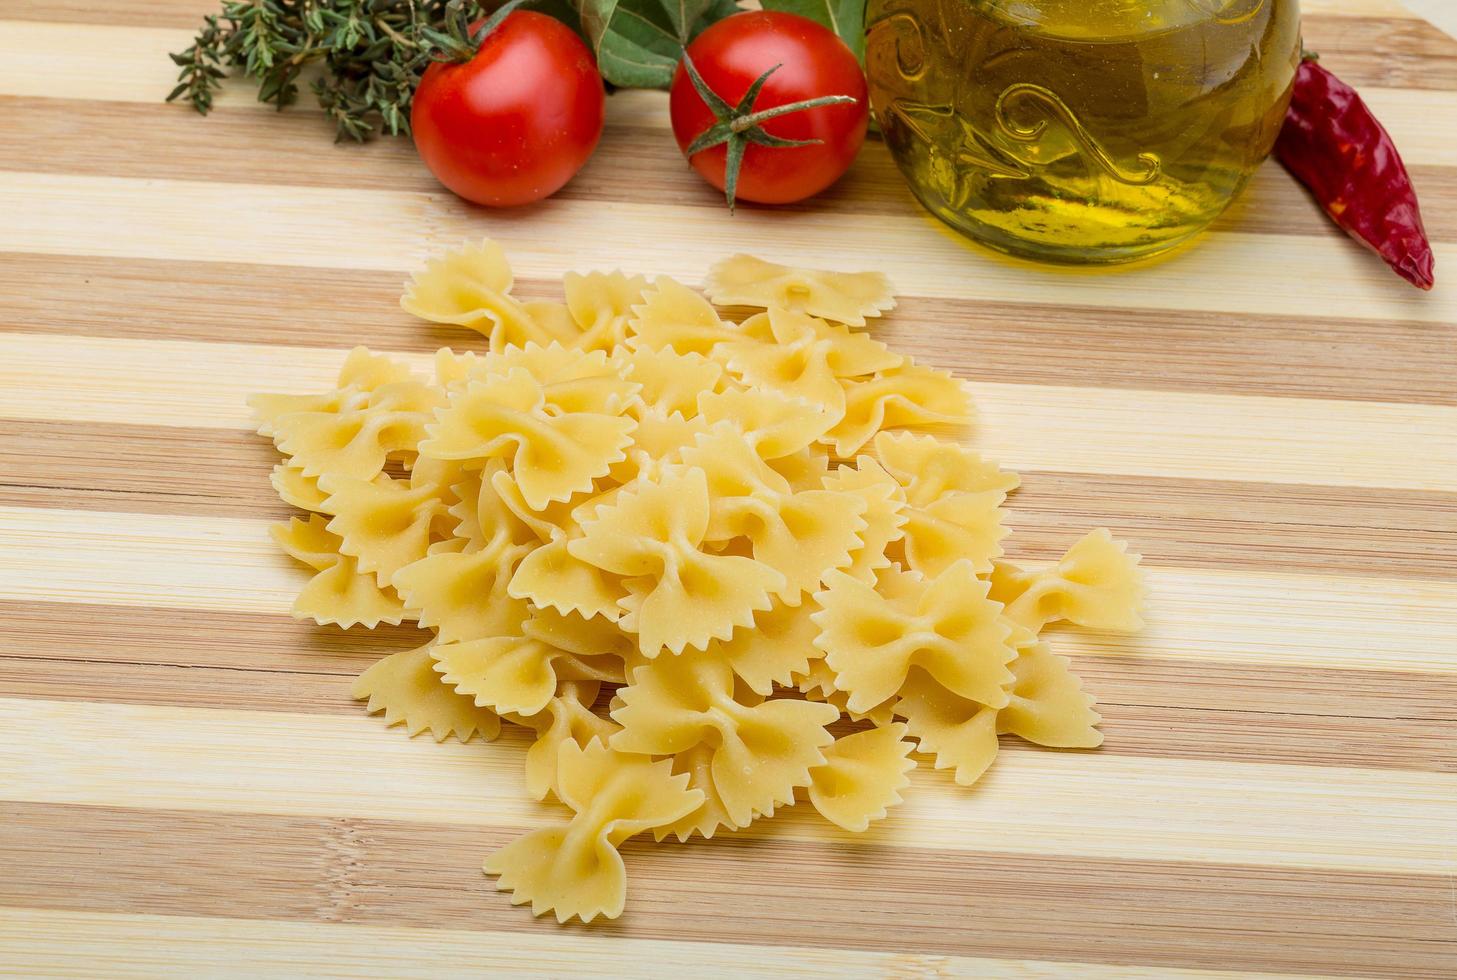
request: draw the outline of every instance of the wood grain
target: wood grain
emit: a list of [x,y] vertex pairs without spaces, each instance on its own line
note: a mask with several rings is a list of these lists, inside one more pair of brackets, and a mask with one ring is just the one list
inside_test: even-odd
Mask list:
[[[1393,0],[1303,0],[1305,43],[1368,98],[1411,164],[1444,285],[1420,295],[1343,237],[1280,169],[1268,164],[1207,237],[1168,260],[1103,273],[1035,268],[970,249],[918,212],[878,143],[829,194],[791,209],[744,208],[732,220],[676,154],[659,93],[617,93],[597,157],[553,202],[509,213],[469,209],[440,191],[400,139],[336,147],[311,98],[279,115],[230,80],[211,119],[160,102],[177,71],[165,53],[184,47],[213,0],[118,0],[104,15],[77,0],[0,0],[0,633],[0,973],[30,976],[701,976],[1135,978],[1457,976],[1457,295],[1443,279],[1457,249],[1457,42]],[[474,333],[415,322],[397,308],[400,283],[427,253],[485,234],[507,244],[524,298],[557,297],[563,270],[619,267],[699,282],[709,263],[732,252],[891,273],[902,303],[875,335],[972,383],[981,413],[972,440],[1022,473],[1007,546],[1017,560],[1047,561],[1090,526],[1109,525],[1143,554],[1152,588],[1149,631],[1134,639],[1063,630],[1052,638],[1099,700],[1107,741],[1098,752],[1049,752],[1006,738],[1001,763],[970,792],[923,764],[905,806],[865,838],[835,831],[801,806],[746,834],[683,846],[626,845],[633,895],[622,920],[564,929],[511,907],[478,870],[483,853],[554,814],[520,791],[521,729],[492,744],[409,740],[351,701],[349,678],[379,657],[422,641],[410,625],[369,632],[314,628],[286,614],[304,572],[270,548],[265,525],[288,515],[266,484],[272,451],[248,429],[247,392],[323,387],[353,344],[404,352],[423,368],[436,346],[478,347]]]
[[[580,229],[605,218],[595,203],[554,199],[532,207],[497,211],[488,216],[440,193],[338,189],[324,207],[313,189],[158,178],[97,177],[14,172],[0,189],[0,207],[15,217],[0,229],[0,251],[158,259],[197,259],[401,271],[415,267],[443,241],[456,242],[487,229],[510,246],[513,265],[521,275],[543,277],[559,274],[565,258],[562,243],[571,241],[571,265],[586,269],[623,266],[623,242],[634,242],[635,266],[695,283],[721,254],[724,215],[715,209],[645,203],[616,203],[600,232],[582,236]],[[1260,235],[1213,231],[1176,256],[1111,273],[1037,267],[1016,260],[986,257],[968,264],[968,245],[921,213],[908,212],[875,220],[876,263],[908,294],[979,301],[1018,302],[1031,298],[1111,309],[1165,309],[1187,305],[1214,312],[1413,320],[1436,324],[1457,320],[1457,303],[1443,292],[1391,291],[1390,271],[1355,243],[1337,236]],[[841,216],[813,211],[796,215],[746,209],[733,218],[735,247],[778,259],[831,267],[845,264]],[[1434,248],[1439,265],[1448,249],[1438,229]],[[1321,281],[1321,291],[1291,289],[1296,281]],[[1239,290],[1216,285],[1239,282]]]
[[[1099,308],[1041,303],[976,303],[901,295],[897,314],[877,325],[877,334],[897,349],[918,352],[970,379],[1058,385],[1321,397],[1339,391],[1341,399],[1457,405],[1457,351],[1442,331],[1422,322],[1248,315],[1237,318],[1191,310],[1125,310],[1112,320]],[[479,342],[474,331],[423,323],[401,312],[397,304],[402,274],[298,267],[281,276],[275,267],[253,264],[39,256],[11,252],[0,257],[0,330],[91,336],[100,317],[107,321],[106,337],[152,340],[227,341],[317,347],[321,337],[348,336],[353,342],[390,350],[431,352],[441,346],[467,347]],[[517,278],[516,293],[525,298],[561,298],[560,282]],[[257,282],[268,281],[268,305],[257,303]]]
[[[1157,601],[1149,611],[1147,630],[1130,638],[1069,629],[1061,635],[1066,651],[1091,655],[1140,656],[1146,653],[1204,661],[1457,672],[1450,650],[1457,641],[1457,581],[1398,578],[1389,579],[1154,566],[1146,570],[1147,585]],[[120,523],[107,512],[0,506],[0,600],[75,603],[285,614],[309,573],[275,548],[268,535],[268,521],[133,514]]]
[[[620,920],[592,929],[558,927],[505,906],[474,866],[480,852],[510,838],[512,828],[476,829],[460,824],[4,804],[0,835],[17,859],[0,895],[27,896],[35,907],[90,912],[230,917],[436,929],[482,929],[559,940],[588,935],[633,939],[681,939],[754,944],[757,957],[773,962],[784,949],[815,947],[941,955],[1100,962],[1125,967],[1306,970],[1328,974],[1437,977],[1452,964],[1453,945],[1444,938],[1445,884],[1439,877],[1109,860],[1068,861],[973,851],[891,851],[870,847],[848,855],[832,845],[724,838],[672,848],[629,843],[625,849],[632,873],[650,895]],[[195,881],[186,864],[219,868],[227,876]],[[870,899],[889,879],[898,882],[894,903]],[[1124,941],[1105,931],[1114,923],[1138,923],[1128,933]],[[92,890],[71,887],[78,875],[97,882]]]
[[[404,139],[376,140],[364,146],[331,142],[332,134],[322,114],[305,112],[273,113],[223,107],[203,121],[176,107],[153,102],[95,103],[49,98],[0,96],[0,106],[17,138],[0,146],[0,166],[17,171],[79,175],[152,176],[155,165],[138,158],[122,169],[113,160],[144,130],[153,153],[167,160],[174,174],[207,173],[215,180],[270,185],[435,192],[435,178],[415,164],[413,147]],[[648,189],[639,178],[642,171],[677,152],[671,133],[661,125],[645,126],[637,105],[614,106],[614,115],[591,162],[554,199],[560,201],[641,201],[709,209],[721,206],[721,196],[685,165],[669,169]],[[1340,233],[1285,171],[1273,163],[1262,168],[1239,203],[1215,221],[1215,230],[1340,237]],[[852,216],[903,215],[915,205],[908,190],[886,191],[899,186],[894,165],[883,143],[868,142],[852,171],[829,191],[803,204],[776,209]],[[1414,175],[1428,220],[1457,215],[1457,175],[1450,166],[1423,165]],[[198,140],[199,125],[205,125],[207,140]],[[261,158],[249,148],[265,148]]]
[[[971,385],[979,417],[971,444],[1010,467],[1179,478],[1213,478],[1457,492],[1457,406],[1386,403],[977,382]],[[297,347],[279,350],[257,345],[0,333],[0,415],[17,419],[247,429],[255,426],[245,398],[255,391],[306,393],[332,389],[343,357],[340,350]],[[404,355],[404,359],[422,373],[434,370],[430,355]],[[178,362],[191,365],[188,374],[176,372]]]
[[[1023,486],[1011,497],[1009,556],[1019,560],[1052,560],[1091,525],[1116,526],[1133,541],[1147,563],[1178,566],[1303,571],[1340,575],[1396,575],[1434,579],[1457,578],[1457,494],[1399,490],[1034,471],[1023,471]],[[284,519],[293,513],[257,475],[276,463],[270,443],[249,433],[199,428],[13,420],[0,433],[0,455],[12,461],[0,475],[0,504],[141,513]]]
[[[829,825],[805,807],[792,807],[739,833],[742,839],[831,842],[903,850],[924,848],[1151,860],[1256,863],[1266,866],[1445,874],[1452,858],[1430,842],[1447,838],[1457,774],[1325,767],[1318,780],[1302,779],[1302,766],[1107,755],[1090,767],[1080,752],[1025,751],[994,767],[970,793],[925,766],[913,771],[905,802],[862,838]],[[11,734],[0,748],[0,799],[19,802],[405,820],[515,827],[539,824],[551,811],[502,788],[518,786],[528,733],[512,725],[492,744],[383,737],[383,724],[359,725],[357,717],[0,698]],[[90,734],[84,744],[68,734],[79,725]]]

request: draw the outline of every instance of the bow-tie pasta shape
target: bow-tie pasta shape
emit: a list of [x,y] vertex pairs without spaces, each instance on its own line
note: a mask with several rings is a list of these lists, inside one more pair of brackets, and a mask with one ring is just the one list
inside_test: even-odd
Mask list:
[[617,849],[622,842],[637,834],[678,820],[702,803],[702,793],[687,788],[687,775],[673,775],[669,761],[652,761],[649,757],[613,751],[596,740],[584,748],[569,740],[562,742],[558,754],[558,796],[575,813],[569,824],[532,831],[489,856],[483,865],[487,875],[498,876],[497,889],[512,892],[512,904],[530,903],[535,914],[553,911],[560,923],[576,916],[588,923],[600,914],[613,919],[622,913],[627,891],[626,867]]
[[787,309],[857,327],[865,326],[865,317],[878,317],[896,305],[888,277],[876,272],[846,273],[788,267],[739,253],[715,264],[707,273],[705,289],[713,303],[722,306],[739,306]]
[[1094,700],[1050,642],[1054,628],[1125,631],[1141,626],[1138,558],[1103,530],[1087,535],[1051,566],[1023,568],[1002,559],[1009,528],[1003,508],[1019,479],[950,438],[973,414],[961,381],[910,360],[862,328],[895,305],[884,275],[805,270],[738,255],[712,268],[705,296],[677,280],[599,271],[565,276],[560,300],[517,300],[504,250],[489,240],[433,259],[407,286],[402,307],[445,328],[473,332],[478,350],[439,349],[431,359],[350,351],[331,389],[251,398],[259,429],[284,456],[268,477],[282,499],[303,514],[273,529],[274,540],[305,569],[293,615],[337,628],[392,626],[399,646],[359,675],[352,693],[388,727],[490,745],[465,750],[519,755],[526,779],[499,786],[571,812],[560,824],[532,831],[488,857],[484,868],[517,903],[564,921],[620,915],[628,889],[620,843],[647,831],[659,842],[735,833],[796,806],[854,834],[888,818],[919,776],[972,784],[993,762],[1007,736],[1050,747],[1094,747],[1103,741]]
[[624,577],[629,594],[619,602],[627,614],[619,621],[623,629],[636,634],[643,655],[652,658],[664,650],[679,654],[688,646],[704,648],[712,639],[728,639],[736,627],[752,625],[754,612],[770,608],[770,593],[784,589],[785,577],[773,568],[746,556],[712,553],[703,547],[711,516],[708,483],[703,469],[690,466],[656,481],[626,488],[612,505],[599,509],[596,517],[583,523],[583,536],[568,546],[571,555],[600,569]]
[[619,692],[623,703],[611,715],[623,728],[609,743],[619,751],[649,755],[675,755],[706,743],[713,747],[709,769],[715,793],[732,823],[739,826],[792,800],[795,787],[808,785],[810,769],[823,763],[822,748],[834,740],[825,727],[839,718],[838,710],[829,705],[789,698],[765,700],[757,696],[736,698],[734,674],[726,660],[715,652],[692,651],[679,656],[663,657],[634,671],[630,684]]

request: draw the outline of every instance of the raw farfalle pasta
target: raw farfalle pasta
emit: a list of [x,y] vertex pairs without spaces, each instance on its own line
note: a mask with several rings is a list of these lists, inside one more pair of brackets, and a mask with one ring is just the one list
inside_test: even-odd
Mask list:
[[866,317],[876,317],[896,306],[888,277],[876,272],[845,273],[787,267],[742,254],[718,262],[708,272],[705,288],[711,300],[721,306],[742,306],[791,310],[862,328]]
[[966,387],[855,329],[895,305],[883,276],[798,270],[739,255],[714,267],[705,296],[671,279],[596,272],[565,277],[562,301],[518,301],[503,250],[487,241],[434,259],[409,285],[401,305],[425,319],[479,331],[484,351],[439,350],[429,379],[394,358],[356,349],[329,392],[255,396],[259,429],[285,456],[269,477],[282,499],[306,513],[273,529],[278,545],[307,570],[294,615],[342,627],[415,622],[422,641],[369,667],[352,692],[389,725],[441,739],[495,738],[505,722],[530,732],[522,758],[526,793],[565,805],[561,824],[533,831],[487,858],[484,869],[515,902],[563,920],[619,916],[627,896],[627,869],[617,847],[634,834],[681,841],[758,827],[786,806],[810,806],[842,833],[862,833],[900,803],[920,760],[970,785],[995,761],[1002,735],[1056,748],[1100,745],[1095,702],[1043,634],[1050,625],[1125,631],[1141,627],[1138,558],[1103,530],[1090,533],[1047,567],[1023,568],[1003,560],[1007,501],[1019,479],[948,438],[973,417]]

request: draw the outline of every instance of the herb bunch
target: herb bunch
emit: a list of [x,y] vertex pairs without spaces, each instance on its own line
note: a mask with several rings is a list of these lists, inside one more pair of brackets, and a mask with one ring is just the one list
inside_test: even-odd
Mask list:
[[410,102],[421,75],[436,53],[467,42],[467,24],[485,12],[478,0],[225,0],[220,14],[208,16],[191,47],[170,57],[180,68],[179,82],[167,100],[187,99],[200,113],[208,113],[227,68],[239,68],[259,83],[258,99],[281,109],[297,100],[300,76],[307,65],[320,64],[324,71],[311,85],[318,102],[336,125],[338,139],[363,140],[374,133],[408,134]]
[[[375,133],[409,134],[409,107],[420,78],[432,60],[468,60],[480,40],[469,32],[469,23],[503,7],[503,0],[224,0],[220,14],[208,16],[191,47],[170,57],[180,68],[179,82],[167,100],[187,99],[200,113],[207,113],[228,68],[239,68],[259,83],[258,99],[282,108],[297,100],[300,76],[307,65],[321,64],[324,72],[311,84],[320,104],[335,123],[339,139],[363,140]],[[738,0],[526,0],[529,8],[561,20],[585,39],[609,88],[668,88],[686,45],[709,25],[739,11]],[[802,14],[838,32],[858,55],[863,49],[864,0],[759,0],[762,8]]]

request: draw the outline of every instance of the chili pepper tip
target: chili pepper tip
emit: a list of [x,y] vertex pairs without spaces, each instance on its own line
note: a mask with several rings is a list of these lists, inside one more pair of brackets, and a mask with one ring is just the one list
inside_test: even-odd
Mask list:
[[1405,256],[1392,266],[1403,279],[1424,290],[1431,290],[1434,286],[1434,256],[1429,250],[1417,254]]

